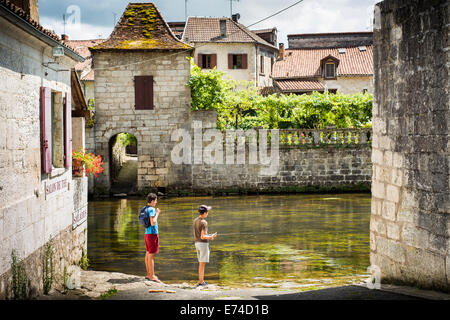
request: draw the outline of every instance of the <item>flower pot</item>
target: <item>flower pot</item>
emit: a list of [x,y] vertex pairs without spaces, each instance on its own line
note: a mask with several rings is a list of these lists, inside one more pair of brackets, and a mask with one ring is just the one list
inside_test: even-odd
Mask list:
[[83,177],[83,163],[81,160],[73,159],[72,162],[72,176],[79,177]]

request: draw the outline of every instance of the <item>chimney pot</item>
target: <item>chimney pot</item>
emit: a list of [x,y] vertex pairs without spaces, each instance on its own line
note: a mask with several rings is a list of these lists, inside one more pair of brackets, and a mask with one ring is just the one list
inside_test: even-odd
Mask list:
[[284,43],[280,43],[279,46],[279,57],[282,61],[284,58],[285,54]]

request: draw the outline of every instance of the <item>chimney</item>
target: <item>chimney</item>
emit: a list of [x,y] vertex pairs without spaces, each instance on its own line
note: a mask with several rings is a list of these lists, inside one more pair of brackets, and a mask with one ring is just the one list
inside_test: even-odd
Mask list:
[[232,15],[232,19],[234,22],[238,22],[239,18],[240,20],[240,15],[241,14],[237,13]]
[[226,27],[226,19],[220,19],[220,36],[222,37],[226,37],[227,32]]
[[69,36],[65,34],[62,34],[61,37],[63,41],[68,41],[69,40]]
[[279,46],[279,59],[282,60],[284,59],[285,54],[284,43],[280,43]]
[[38,0],[11,0],[12,3],[16,6],[20,8],[27,14],[35,21],[39,23],[39,15],[38,4]]

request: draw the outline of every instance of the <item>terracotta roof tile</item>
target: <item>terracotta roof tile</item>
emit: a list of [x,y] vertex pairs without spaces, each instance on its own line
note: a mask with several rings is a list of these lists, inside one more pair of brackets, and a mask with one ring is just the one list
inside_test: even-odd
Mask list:
[[348,76],[352,75],[356,76],[369,75],[373,75],[373,46],[366,46],[366,51],[360,51],[359,47],[350,47],[346,48],[345,53],[340,54],[338,48],[320,49],[297,49],[285,50],[285,56],[283,60],[278,60],[274,63],[272,75],[273,78],[312,78],[321,76],[321,60],[330,55],[339,59],[339,64],[337,70],[339,76]]
[[91,48],[91,50],[188,50],[193,48],[187,44],[177,39],[156,7],[153,3],[129,3],[126,9],[119,20],[110,36],[106,41]]
[[94,46],[101,43],[107,39],[93,39],[91,40],[69,40],[65,41],[65,44],[71,47],[80,55],[85,58],[84,62],[77,63],[75,66],[75,71],[81,71],[81,75],[80,80],[94,80],[94,72],[91,68],[92,64],[92,54],[88,47]]
[[275,83],[281,91],[295,92],[312,91],[316,90],[318,91],[322,91],[324,90],[324,86],[320,81],[316,80],[276,80]]
[[[201,17],[188,17],[183,37],[184,41],[192,43],[199,42],[237,43],[258,43],[278,50],[277,48],[254,33],[241,24],[229,18]],[[221,38],[220,24],[220,20],[226,20],[226,37]]]

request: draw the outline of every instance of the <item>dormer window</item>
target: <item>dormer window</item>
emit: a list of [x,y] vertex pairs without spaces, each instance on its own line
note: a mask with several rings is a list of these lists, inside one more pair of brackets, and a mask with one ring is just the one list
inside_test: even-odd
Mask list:
[[332,63],[326,63],[325,66],[325,78],[336,78],[336,66],[334,62],[330,62]]
[[326,79],[336,79],[337,77],[337,70],[340,60],[335,57],[331,55],[327,55],[329,56],[323,58],[321,61],[322,76]]

